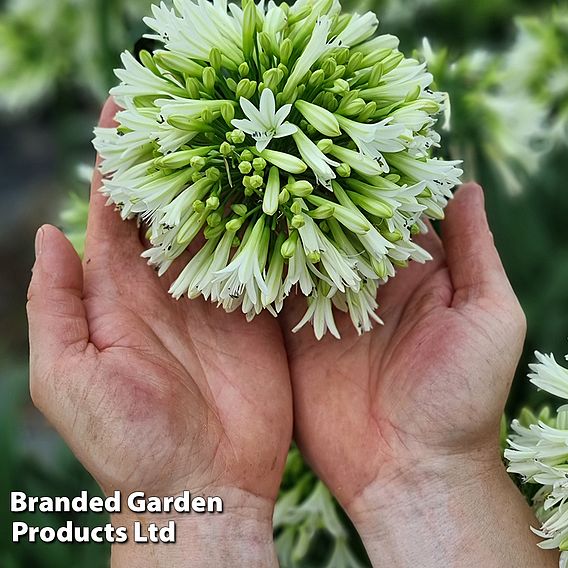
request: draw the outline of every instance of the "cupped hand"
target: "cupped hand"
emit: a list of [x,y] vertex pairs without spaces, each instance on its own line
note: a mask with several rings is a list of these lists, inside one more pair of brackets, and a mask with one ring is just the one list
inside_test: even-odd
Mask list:
[[[449,534],[456,531],[459,504],[451,500],[466,486],[474,486],[476,476],[488,483],[494,470],[503,482],[498,439],[500,420],[525,336],[525,317],[500,262],[485,215],[483,193],[479,186],[470,184],[460,189],[448,207],[441,240],[432,229],[420,242],[435,259],[425,264],[412,264],[379,290],[379,314],[386,323],[359,337],[344,313],[336,316],[342,340],[327,336],[318,342],[308,328],[296,334],[288,332],[299,319],[306,305],[298,297],[289,302],[284,329],[294,394],[295,437],[303,454],[347,511],[363,534],[369,519],[380,519],[371,531],[374,540],[371,549],[403,518],[408,527],[398,529],[408,537],[393,548],[398,550],[389,558],[383,548],[379,557],[395,566],[410,566],[398,557],[410,541],[419,542],[410,521],[413,516],[425,536],[428,518],[443,499],[444,521],[437,515],[436,524]],[[432,559],[444,546],[443,538],[432,528],[428,545],[421,543],[423,566],[429,566],[427,548],[432,547]],[[522,526],[525,541],[532,547],[526,510],[514,527]],[[477,503],[484,503],[490,496],[478,494]],[[447,558],[438,557],[436,562],[447,562]]]
[[[223,497],[227,514],[238,510],[242,520],[250,514],[269,523],[291,437],[292,421],[291,391],[285,351],[278,323],[266,313],[249,324],[241,313],[228,314],[203,300],[172,299],[167,292],[174,276],[158,277],[140,256],[144,248],[135,221],[123,222],[98,190],[102,180],[97,172],[93,180],[86,246],[83,264],[63,234],[52,226],[41,227],[36,240],[37,257],[29,292],[28,308],[30,328],[31,368],[31,391],[34,402],[56,428],[105,491],[142,491],[155,495],[175,495],[184,490]],[[102,112],[101,125],[112,126],[117,107],[109,101]]]

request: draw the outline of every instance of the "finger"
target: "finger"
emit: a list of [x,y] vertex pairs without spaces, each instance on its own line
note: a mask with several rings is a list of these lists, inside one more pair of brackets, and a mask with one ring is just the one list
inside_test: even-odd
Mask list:
[[[85,249],[85,256],[86,262],[102,260],[110,262],[125,255],[138,256],[142,250],[138,234],[138,229],[134,221],[123,221],[113,205],[107,205],[108,198],[100,192],[103,182],[103,178],[99,168],[102,159],[98,155],[92,180],[87,235]],[[103,107],[99,122],[99,127],[108,128],[116,127],[115,115],[120,109],[110,97]]]
[[509,282],[494,243],[485,212],[483,190],[479,185],[471,183],[459,189],[446,211],[446,219],[442,224],[442,237],[454,290],[454,298],[453,305],[474,301],[487,297],[501,297],[512,292]]
[[27,308],[29,324],[31,371],[32,380],[44,376],[46,371],[59,360],[62,354],[70,351],[75,353],[84,351],[89,341],[89,330],[82,298],[83,286],[83,275],[81,261],[71,244],[63,234],[53,226],[45,225],[39,229],[36,238],[36,260],[28,293],[28,301]]

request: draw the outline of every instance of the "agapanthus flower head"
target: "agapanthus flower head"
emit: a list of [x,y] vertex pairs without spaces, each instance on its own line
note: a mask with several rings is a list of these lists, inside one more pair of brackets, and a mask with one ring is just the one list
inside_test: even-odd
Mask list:
[[461,173],[458,162],[434,158],[431,151],[440,145],[440,136],[433,130],[438,114],[444,112],[448,97],[429,88],[433,80],[422,62],[402,56],[395,36],[375,34],[379,22],[373,13],[343,14],[338,0],[301,0],[290,6],[246,0],[242,7],[219,0],[175,0],[171,8],[162,2],[145,21],[159,46],[152,53],[122,54],[123,67],[115,72],[122,82],[110,92],[123,110],[117,114],[118,128],[97,128],[95,145],[102,157],[103,191],[125,219],[137,217],[147,224],[151,248],[143,254],[162,275],[192,242],[201,245],[170,289],[174,297],[201,295],[230,311],[240,308],[250,319],[265,309],[276,315],[287,296],[297,290],[308,298],[309,309],[301,323],[312,322],[319,338],[328,331],[338,336],[333,315],[333,307],[348,312],[358,332],[368,331],[375,320],[377,287],[412,259],[423,263],[430,256],[412,240],[415,235],[426,230],[425,217],[440,218]]

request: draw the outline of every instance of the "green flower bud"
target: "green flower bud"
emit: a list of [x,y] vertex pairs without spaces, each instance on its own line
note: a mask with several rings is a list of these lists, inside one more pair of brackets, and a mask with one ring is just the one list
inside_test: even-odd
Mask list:
[[358,115],[357,120],[364,123],[368,122],[371,117],[375,114],[377,107],[376,101],[369,101],[365,106],[362,112]]
[[246,61],[240,64],[238,68],[239,77],[244,78],[248,76],[250,71],[250,67]]
[[404,260],[399,260],[390,258],[392,259],[390,259],[392,263],[392,264],[399,268],[407,268],[408,266],[408,261]]
[[335,56],[335,58],[338,64],[341,65],[346,64],[349,59],[350,55],[350,51],[348,47],[343,47],[338,50]]
[[231,77],[227,77],[225,80],[226,83],[228,88],[234,93],[236,92],[237,86],[237,82]]
[[351,231],[357,234],[365,234],[372,228],[369,222],[361,213],[339,204],[334,203],[315,195],[310,195],[306,197],[309,202],[317,206],[326,205],[333,207],[334,211],[333,217]]
[[215,89],[215,85],[217,76],[215,69],[211,67],[207,67],[203,69],[202,76],[202,81],[206,91],[213,93]]
[[264,181],[261,175],[256,174],[250,177],[250,187],[254,189],[258,189],[259,188],[263,185]]
[[207,216],[206,223],[211,227],[216,227],[221,224],[222,220],[222,216],[219,213],[215,212]]
[[141,50],[138,55],[140,60],[142,64],[156,75],[161,77],[162,75],[155,62],[151,53],[146,50]]
[[383,72],[385,76],[387,74],[396,68],[404,59],[404,54],[397,52],[392,54],[389,58],[383,61]]
[[192,77],[188,77],[185,82],[186,89],[191,99],[200,99],[200,92],[201,84],[196,78]]
[[384,68],[382,62],[378,62],[373,65],[368,81],[368,87],[371,88],[377,87],[381,79],[384,74]]
[[225,141],[220,145],[220,146],[219,150],[221,154],[222,155],[226,157],[229,156],[232,152],[234,148],[232,145]]
[[215,210],[219,208],[220,204],[219,198],[216,196],[212,195],[205,202],[207,207],[211,210]]
[[282,64],[287,65],[293,50],[293,46],[292,42],[289,38],[285,38],[280,45],[280,60]]
[[250,162],[254,159],[254,155],[250,150],[246,149],[245,149],[240,155],[241,160]]
[[192,241],[197,235],[200,231],[204,223],[196,216],[192,215],[182,226],[177,233],[176,240],[179,245],[184,245]]
[[335,209],[332,205],[327,204],[319,206],[315,209],[308,212],[309,216],[315,219],[321,220],[330,218],[334,216]]
[[[309,262],[313,264],[317,264],[321,259],[321,254],[317,251],[310,251],[306,256]],[[326,283],[322,281],[321,284],[326,284]]]
[[354,203],[371,214],[381,218],[390,218],[393,216],[394,212],[391,206],[387,203],[381,200],[378,196],[374,198],[351,191],[346,192]]
[[270,37],[268,33],[264,31],[263,31],[257,36],[261,47],[264,52],[270,55],[272,52],[272,47]]
[[363,59],[363,54],[360,52],[356,52],[351,55],[347,64],[347,71],[348,73],[352,73],[359,68]]
[[414,89],[409,92],[406,97],[405,100],[406,103],[414,101],[420,97],[422,90],[420,85],[416,85]]
[[327,78],[331,76],[335,71],[337,66],[337,62],[333,57],[329,57],[324,60],[324,61],[321,66],[321,69],[324,73],[326,77]]
[[302,204],[300,199],[295,199],[292,205],[291,205],[290,209],[292,213],[297,215],[301,213],[303,209]]
[[190,159],[190,164],[192,168],[199,172],[200,170],[204,168],[207,162],[207,160],[203,157],[199,156],[195,156]]
[[268,162],[278,167],[286,172],[294,174],[299,174],[305,172],[308,166],[303,161],[296,157],[286,153],[267,149],[265,149],[260,153],[260,157],[262,157]]
[[194,183],[195,183],[204,177],[204,175],[203,173],[199,171],[194,171],[191,178]]
[[360,113],[364,111],[366,107],[365,101],[361,98],[357,98],[345,105],[343,109],[343,113],[348,116],[352,116]]
[[240,218],[238,219],[233,219],[227,222],[225,225],[226,230],[230,232],[235,232],[239,231],[242,226],[244,222],[244,219]]
[[234,143],[235,144],[242,144],[244,141],[246,137],[245,133],[240,130],[236,129],[226,135],[230,136],[230,141]]
[[264,213],[270,216],[274,215],[278,209],[278,201],[280,190],[280,176],[278,168],[273,165],[270,169],[264,195],[262,208]]
[[254,194],[254,190],[249,186],[250,187],[245,187],[244,192],[245,197],[250,197]]
[[385,260],[378,260],[374,257],[372,255],[370,259],[372,268],[379,278],[384,279],[388,276],[388,272],[387,265]]
[[191,59],[171,51],[160,50],[154,53],[154,61],[161,67],[171,70],[181,72],[191,77],[202,78],[203,67]]
[[351,167],[346,163],[341,163],[336,169],[337,174],[341,177],[350,177],[351,173]]
[[225,230],[225,226],[221,223],[217,224],[219,225],[213,226],[206,226],[203,232],[204,236],[207,240],[218,238]]
[[342,79],[336,79],[333,84],[333,88],[329,89],[330,92],[340,94],[345,93],[349,91],[350,87],[349,83],[346,80]]
[[195,200],[192,205],[193,210],[197,213],[202,213],[205,209],[205,203],[201,200]]
[[252,164],[248,161],[243,161],[239,163],[238,168],[241,174],[247,174],[251,172],[252,168]]
[[394,243],[402,239],[403,237],[402,233],[400,231],[396,230],[394,232],[386,231],[381,231],[381,234],[390,242]]
[[211,167],[207,169],[206,173],[206,177],[211,180],[213,181],[217,181],[221,178],[221,173],[219,169],[215,167]]
[[413,224],[410,228],[411,235],[414,236],[418,235],[421,232],[419,227],[417,224]]
[[334,145],[332,141],[329,139],[320,139],[322,140],[318,141],[317,146],[323,153],[328,153],[332,150]]
[[161,169],[178,169],[191,164],[191,158],[200,156],[203,157],[207,155],[210,151],[215,149],[214,145],[206,147],[201,147],[189,150],[183,150],[159,157],[154,162],[155,166]]
[[305,197],[309,195],[313,192],[313,185],[309,181],[305,180],[299,180],[287,185],[286,188],[290,194],[299,197]]
[[231,207],[232,211],[236,213],[237,215],[242,217],[246,215],[248,210],[247,206],[244,204],[233,204]]
[[210,51],[209,57],[209,61],[211,65],[216,71],[216,72],[220,71],[222,64],[222,56],[221,52],[218,47],[213,47]]
[[322,85],[325,79],[325,72],[321,69],[317,69],[319,70],[314,71],[311,76],[308,83],[309,88],[317,89]]
[[304,216],[300,214],[301,215],[294,215],[292,218],[291,222],[291,226],[296,229],[298,229],[304,226],[305,225],[305,221]]
[[278,199],[278,203],[280,204],[284,204],[288,202],[290,198],[290,194],[288,190],[284,187],[280,193],[279,192]]
[[209,125],[199,120],[190,119],[185,116],[176,115],[168,117],[167,122],[169,124],[175,128],[191,132],[210,132],[214,129]]
[[281,254],[284,259],[289,259],[293,257],[296,251],[298,239],[298,235],[297,231],[293,231],[290,236],[282,245],[280,250]]
[[226,124],[231,128],[231,122],[234,118],[235,114],[235,110],[233,105],[227,102],[222,104],[220,109],[221,115]]
[[256,33],[256,26],[257,24],[256,19],[257,15],[256,11],[257,9],[253,0],[248,0],[245,5],[243,1],[243,29],[242,33],[243,41],[243,52],[246,59],[250,59],[252,57],[254,49],[254,40]]
[[301,100],[295,102],[295,106],[306,120],[318,131],[326,136],[330,136],[332,137],[339,136],[341,133],[337,118],[330,112],[320,106]]
[[267,162],[263,158],[259,157],[255,158],[254,157],[252,164],[255,171],[262,171],[266,168]]
[[204,108],[202,112],[200,117],[202,121],[208,124],[212,122],[214,118],[213,113],[209,108]]
[[251,82],[248,78],[244,78],[239,81],[239,82],[236,89],[236,94],[237,98],[243,97],[248,98],[245,96],[248,90],[249,85]]

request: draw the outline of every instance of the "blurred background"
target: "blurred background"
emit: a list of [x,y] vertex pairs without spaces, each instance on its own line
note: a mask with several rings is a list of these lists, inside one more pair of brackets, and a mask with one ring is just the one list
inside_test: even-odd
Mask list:
[[[112,69],[118,65],[121,50],[134,50],[145,30],[141,18],[149,12],[149,0],[0,0],[0,237],[0,457],[0,491],[6,524],[0,545],[0,567],[5,568],[81,566],[88,568],[108,566],[108,550],[100,545],[9,545],[12,517],[7,513],[9,490],[22,490],[35,495],[77,495],[83,488],[96,492],[93,482],[31,405],[27,388],[27,341],[25,297],[33,259],[34,233],[46,221],[63,227],[80,248],[90,172],[95,158],[90,142],[101,104],[115,81]],[[381,21],[380,32],[399,35],[403,52],[427,60],[439,89],[450,92],[452,103],[451,132],[443,132],[445,157],[465,160],[466,179],[477,179],[485,187],[488,211],[498,248],[528,317],[528,339],[507,410],[508,419],[517,414],[524,405],[537,409],[547,401],[527,382],[526,371],[536,349],[561,356],[568,351],[568,119],[568,3],[542,0],[372,0],[346,3],[345,9],[375,10]],[[283,566],[324,566],[335,568],[365,565],[364,556],[348,525],[296,452],[292,452],[277,514],[280,555]],[[31,524],[55,526],[66,519],[33,515],[27,519]],[[101,524],[97,516],[77,515],[76,523]]]

